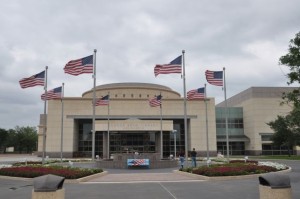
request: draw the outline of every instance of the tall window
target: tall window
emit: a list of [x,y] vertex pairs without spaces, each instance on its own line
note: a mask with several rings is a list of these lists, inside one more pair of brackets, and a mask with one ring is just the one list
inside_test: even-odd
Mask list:
[[[83,157],[91,157],[92,151],[92,120],[79,120],[78,123],[78,156]],[[103,155],[103,134],[100,132],[96,132],[95,135],[95,155],[99,155],[101,158]]]

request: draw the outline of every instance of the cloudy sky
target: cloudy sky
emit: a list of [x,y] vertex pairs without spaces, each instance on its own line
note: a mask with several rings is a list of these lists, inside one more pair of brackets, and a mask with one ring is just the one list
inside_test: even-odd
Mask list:
[[[0,78],[0,128],[13,128],[17,125],[22,126],[37,126],[39,122],[39,114],[43,112],[43,103],[40,98],[44,88],[40,86],[22,89],[18,83],[20,79],[39,73],[49,66],[48,75],[48,90],[65,83],[65,96],[81,97],[82,93],[92,88],[93,82],[90,74],[75,76],[64,74],[63,67],[70,60],[79,58],[92,54],[94,49],[97,49],[97,85],[110,83],[131,82],[140,82],[161,84],[169,87],[183,95],[183,82],[179,74],[161,75],[155,78],[153,71],[155,64],[164,64],[168,63],[178,56],[185,50],[186,72],[186,84],[187,90],[203,87],[206,82],[204,74],[205,70],[221,70],[224,66],[226,70],[227,98],[253,86],[287,86],[285,75],[288,71],[287,67],[278,65],[278,59],[287,52],[289,42],[300,29],[300,0],[188,0],[104,0],[0,0],[1,4],[0,9],[0,65],[1,69]],[[215,97],[217,103],[224,101],[224,93],[220,87],[207,85],[207,93],[209,97]]]

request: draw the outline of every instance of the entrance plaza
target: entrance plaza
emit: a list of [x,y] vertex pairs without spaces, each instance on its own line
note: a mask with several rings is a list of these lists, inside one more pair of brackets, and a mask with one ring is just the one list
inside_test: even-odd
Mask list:
[[[175,173],[174,170],[178,170],[178,166],[173,168],[157,169],[105,169],[109,173],[101,177],[92,179],[88,182],[76,183],[64,183],[63,188],[65,188],[65,199],[109,199],[113,198],[132,199],[141,199],[139,198],[151,199],[155,198],[160,199],[213,199],[217,198],[244,199],[259,199],[259,182],[257,177],[247,178],[248,179],[219,180],[209,181],[196,179]],[[31,198],[33,185],[32,181],[26,181],[21,179],[2,177],[0,175],[0,198],[11,198],[18,199]],[[272,160],[274,162],[280,162],[292,167],[292,171],[284,174],[288,175],[291,181],[293,199],[300,199],[300,161],[294,161]],[[11,162],[21,161],[32,158],[32,156],[13,156],[0,155],[0,164]],[[41,158],[33,157],[36,160]]]

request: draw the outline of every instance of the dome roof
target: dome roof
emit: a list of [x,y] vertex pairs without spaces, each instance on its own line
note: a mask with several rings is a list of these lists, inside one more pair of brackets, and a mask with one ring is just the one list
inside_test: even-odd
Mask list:
[[[96,93],[102,94],[105,93],[115,91],[122,91],[122,93],[131,91],[129,92],[132,93],[132,91],[138,92],[142,91],[144,92],[149,91],[153,91],[148,94],[152,94],[154,91],[156,94],[160,94],[157,92],[163,91],[164,93],[168,93],[174,97],[180,97],[180,94],[174,91],[170,88],[166,86],[156,84],[148,83],[140,83],[130,82],[127,82],[123,83],[115,83],[100,85],[95,87]],[[87,91],[82,94],[82,97],[91,97],[93,92],[93,89],[92,89],[88,91]]]
[[96,87],[96,90],[100,89],[104,89],[119,88],[148,88],[159,89],[168,90],[172,91],[172,89],[168,87],[156,84],[146,83],[141,83],[128,82],[124,83],[117,83],[107,84],[101,85]]

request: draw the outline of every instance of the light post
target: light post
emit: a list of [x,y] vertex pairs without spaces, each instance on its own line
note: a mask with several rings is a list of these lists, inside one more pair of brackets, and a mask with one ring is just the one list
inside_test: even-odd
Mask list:
[[177,130],[172,130],[171,132],[173,133],[174,137],[174,157],[176,160],[176,134]]

